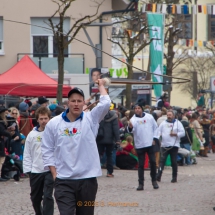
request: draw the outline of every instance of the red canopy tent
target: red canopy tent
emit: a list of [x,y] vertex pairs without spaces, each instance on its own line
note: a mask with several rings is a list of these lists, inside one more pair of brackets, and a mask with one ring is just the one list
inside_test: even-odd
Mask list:
[[[27,96],[31,96],[35,97],[40,96],[45,96],[50,98],[52,97],[56,97],[57,91],[57,82],[51,78],[38,68],[38,66],[26,55],[10,69],[0,75],[0,94],[3,95],[8,95]],[[67,97],[68,92],[72,89],[71,88],[70,86],[65,86],[64,84],[63,89],[63,97]]]

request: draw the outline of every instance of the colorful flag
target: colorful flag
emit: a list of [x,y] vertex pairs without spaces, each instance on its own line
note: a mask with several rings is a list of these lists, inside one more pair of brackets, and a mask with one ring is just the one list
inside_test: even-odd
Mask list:
[[[150,39],[154,38],[150,45],[150,71],[155,74],[151,76],[153,77],[152,78],[153,82],[163,82],[163,77],[158,75],[163,75],[163,60],[164,40],[164,14],[147,13],[148,25],[152,26],[149,31]],[[162,88],[163,88],[161,84],[156,84],[158,85],[154,85],[154,92],[156,96],[156,97],[160,97],[162,93]]]
[[206,5],[201,6],[203,7],[203,13],[206,14],[207,14],[207,10]]
[[198,12],[201,13],[202,13],[202,6],[200,5],[198,5]]
[[166,14],[167,5],[166,4],[162,4],[162,13]]
[[161,11],[161,4],[157,4],[157,11],[155,12],[160,13]]
[[172,14],[175,14],[175,5],[173,3],[172,8]]
[[181,5],[179,3],[177,6],[176,4],[177,10],[177,14],[181,14]]
[[152,4],[152,12],[156,12],[156,4]]

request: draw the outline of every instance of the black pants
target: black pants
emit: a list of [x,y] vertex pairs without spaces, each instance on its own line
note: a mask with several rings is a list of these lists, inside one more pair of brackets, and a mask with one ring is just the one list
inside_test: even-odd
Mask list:
[[177,178],[177,172],[178,168],[177,161],[178,147],[172,146],[174,147],[169,147],[165,148],[161,147],[161,155],[160,164],[159,168],[158,175],[161,177],[163,169],[164,169],[164,166],[168,155],[170,155],[171,160],[172,172],[172,176],[173,178]]
[[121,169],[131,169],[135,168],[136,164],[137,164],[137,160],[129,155],[121,154],[123,155],[120,155],[116,156],[116,166],[120,168]]
[[[52,196],[53,192],[53,188],[54,184],[53,178],[51,172],[46,172],[42,173],[32,173],[30,174],[30,178],[31,194],[30,192],[31,199],[35,213],[37,215],[53,215],[54,213],[54,200]],[[43,199],[43,205],[42,207],[41,203]]]
[[113,164],[112,153],[113,155],[114,144],[97,144],[98,149],[100,157],[101,158],[104,153],[105,152],[106,152],[107,160],[107,168],[108,174],[112,174],[113,172]]
[[148,147],[137,149],[136,150],[138,157],[138,164],[139,162],[138,170],[138,174],[139,180],[138,178],[139,184],[143,185],[144,177],[144,170],[145,154],[147,153],[149,158],[150,166],[150,173],[152,181],[156,181],[156,167],[155,154],[153,146],[149,146],[151,147]]
[[60,215],[93,215],[94,213],[94,203],[96,196],[98,186],[96,178],[92,178],[75,180],[68,180],[60,179],[56,178],[54,185],[55,189],[54,195],[60,212]]

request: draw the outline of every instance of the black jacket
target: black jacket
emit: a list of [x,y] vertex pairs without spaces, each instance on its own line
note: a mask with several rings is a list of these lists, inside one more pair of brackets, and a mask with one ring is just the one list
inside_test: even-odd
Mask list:
[[181,138],[180,144],[181,142],[181,144],[185,144],[189,143],[192,144],[192,140],[193,142],[191,127],[190,129],[189,124],[187,121],[183,121],[183,119],[181,122],[185,130],[185,136]]
[[120,140],[119,129],[118,118],[117,114],[113,111],[109,111],[104,118],[105,119],[101,121],[100,124],[98,132],[98,135],[96,140],[97,144],[113,144],[118,141]]
[[[11,135],[10,134],[7,130],[7,126],[6,125],[0,116],[0,157],[4,157],[5,155],[5,147],[7,147],[8,149],[9,145],[7,144],[5,144],[5,138],[3,137],[7,137],[8,139],[8,143],[9,143],[11,139]],[[7,125],[10,126],[10,125],[11,124]]]

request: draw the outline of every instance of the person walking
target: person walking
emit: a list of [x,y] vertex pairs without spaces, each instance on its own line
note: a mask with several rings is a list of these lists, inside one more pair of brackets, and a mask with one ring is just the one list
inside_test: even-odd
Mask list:
[[[38,123],[38,126],[33,129],[28,135],[26,139],[25,144],[23,160],[23,172],[30,174],[30,182],[31,192],[30,194],[33,207],[36,215],[54,215],[54,201],[52,196],[53,194],[53,187],[54,183],[52,175],[50,170],[44,170],[43,160],[42,159],[41,144],[44,134],[44,130],[46,125],[51,117],[51,113],[46,107],[42,106],[34,113]],[[43,200],[43,206],[41,204]]]
[[172,178],[171,182],[173,183],[177,182],[177,157],[178,149],[180,146],[180,139],[185,136],[185,132],[184,128],[182,124],[179,120],[175,119],[175,115],[173,111],[168,110],[167,113],[167,120],[162,122],[158,128],[157,133],[159,139],[160,135],[162,137],[161,146],[161,156],[160,163],[157,176],[157,181],[161,182],[161,178],[165,163],[168,155],[170,155],[172,168]]
[[68,92],[68,109],[60,115],[51,119],[46,126],[42,142],[42,148],[43,160],[45,169],[51,170],[55,182],[54,185],[55,190],[54,195],[59,209],[60,215],[70,215],[76,213],[76,215],[94,215],[94,203],[96,196],[98,186],[96,177],[101,176],[102,174],[96,141],[96,137],[98,132],[99,124],[104,117],[108,112],[111,102],[104,86],[106,80],[98,79],[97,81],[100,94],[100,98],[99,102],[95,108],[88,112],[83,112],[84,100],[84,92],[79,88],[74,88]]
[[104,153],[106,153],[107,163],[106,165],[107,169],[107,177],[113,177],[113,158],[112,160],[113,155],[113,151],[116,143],[118,143],[119,145],[120,140],[119,131],[118,118],[117,114],[113,111],[110,110],[106,115],[102,121],[101,120],[100,125],[98,133],[96,140],[100,157],[101,159]]
[[156,180],[156,163],[155,158],[154,147],[155,143],[153,137],[154,139],[156,133],[157,125],[152,115],[150,114],[144,113],[141,104],[137,104],[133,107],[135,108],[134,110],[135,114],[134,115],[130,120],[128,124],[128,131],[133,133],[136,152],[137,152],[139,165],[138,168],[138,177],[139,185],[137,188],[138,191],[144,189],[144,170],[145,154],[147,153],[149,158],[150,164],[150,172],[152,183],[154,189],[158,189],[159,187]]

